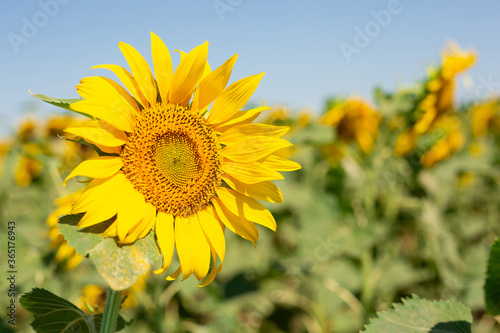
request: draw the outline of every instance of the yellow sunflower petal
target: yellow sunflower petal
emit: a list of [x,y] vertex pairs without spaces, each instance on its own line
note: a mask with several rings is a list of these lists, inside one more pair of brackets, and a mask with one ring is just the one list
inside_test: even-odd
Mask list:
[[221,94],[214,102],[208,118],[209,122],[213,124],[221,123],[227,120],[242,108],[244,107],[256,89],[264,73],[250,76],[240,80],[232,84],[224,90]]
[[175,234],[176,246],[183,273],[183,280],[189,277],[193,273],[198,280],[200,280],[207,275],[210,263],[210,249],[200,225],[199,220],[193,216],[189,218],[175,217]]
[[249,137],[242,136],[234,143],[230,141],[227,141],[227,146],[221,151],[221,155],[234,161],[243,162],[254,162],[265,157],[282,148],[292,146],[290,142],[283,139],[273,137],[261,136],[247,136]]
[[192,107],[193,110],[203,110],[220,95],[226,86],[237,58],[237,53],[214,71],[204,77],[200,82],[194,95]]
[[170,53],[167,47],[159,37],[151,31],[151,38],[152,54],[154,70],[155,76],[162,102],[165,103],[169,100],[168,95],[171,83],[173,72],[173,68]]
[[77,125],[71,126],[65,129],[64,131],[71,134],[81,137],[88,142],[92,143],[106,146],[111,147],[120,146],[126,143],[127,138],[124,132],[117,129],[112,125],[102,120],[89,120],[81,123]]
[[125,237],[120,243],[125,244],[129,244],[134,242],[144,237],[148,234],[152,227],[155,219],[156,213],[156,209],[150,204],[146,202],[145,208],[145,212],[144,210],[143,216],[140,221],[135,224],[129,231]]
[[293,161],[282,158],[278,156],[272,155],[269,156],[259,161],[264,166],[270,169],[278,171],[294,171],[300,169],[301,169],[301,165]]
[[[116,214],[120,197],[116,194],[123,190],[129,181],[125,177],[122,172],[108,178],[99,178],[92,180],[79,197],[72,207],[71,213],[75,214],[87,212],[86,215],[98,214],[100,210],[112,211]],[[83,222],[80,221],[79,227],[82,227]],[[96,222],[97,223],[104,221],[108,218]],[[107,218],[114,216],[114,214],[113,214]],[[84,216],[88,221],[88,217]]]
[[133,188],[130,183],[120,195],[121,199],[121,205],[118,212],[116,221],[117,225],[118,237],[120,241],[124,241],[127,234],[144,216],[146,208],[146,204],[143,195]]
[[245,141],[250,137],[259,136],[280,137],[283,135],[289,130],[289,126],[276,126],[264,124],[242,124],[244,125],[235,126],[223,132],[219,138],[219,142],[225,145],[230,144],[234,142]]
[[260,224],[274,231],[276,231],[277,226],[273,216],[264,206],[255,200],[239,193],[231,189],[221,187],[217,192],[217,194],[221,202],[234,214],[249,221]]
[[117,173],[123,165],[123,161],[120,157],[108,156],[101,156],[99,157],[91,158],[80,163],[68,176],[63,183],[64,186],[68,180],[76,176],[84,176],[92,178],[106,178],[111,176]]
[[147,98],[150,104],[152,105],[156,104],[157,92],[156,84],[153,75],[149,66],[146,61],[138,51],[130,45],[119,41],[119,47],[127,61],[128,64],[131,69],[132,73],[136,80],[138,84],[140,90]]
[[266,181],[260,182],[253,184],[245,184],[227,174],[223,176],[223,180],[233,189],[238,192],[249,197],[270,202],[277,203],[283,203],[283,198],[282,194],[280,190],[275,184],[270,181]]
[[216,265],[216,260],[217,254],[215,250],[211,244],[210,247],[212,255],[213,260],[214,260],[212,268],[207,276],[203,282],[198,285],[198,287],[203,287],[209,284],[213,281],[215,277],[220,271],[222,269],[223,263],[218,267]]
[[120,80],[125,87],[135,99],[139,103],[144,107],[148,107],[149,103],[146,97],[141,91],[138,84],[136,80],[130,72],[121,66],[112,64],[102,64],[104,65],[99,65],[91,67],[91,69],[107,69],[113,72]]
[[225,121],[219,124],[213,125],[214,129],[218,132],[222,133],[235,126],[243,124],[249,124],[259,116],[261,112],[271,109],[270,107],[266,106],[256,108],[245,111],[239,111]]
[[160,274],[164,272],[170,265],[174,250],[175,239],[174,234],[174,219],[172,215],[166,214],[162,212],[158,212],[155,224],[155,231],[158,242],[163,258],[163,266],[157,270],[154,271],[155,274]]
[[170,102],[173,104],[179,104],[186,100],[190,96],[191,96],[195,88],[203,74],[208,53],[208,42],[205,43],[196,47],[190,52],[186,56],[182,57],[181,61],[174,74],[172,80],[170,94]]
[[228,229],[242,237],[252,242],[256,246],[258,239],[258,231],[253,223],[238,216],[232,213],[224,204],[220,199],[216,197],[212,201],[214,207],[216,211],[218,217]]
[[84,78],[80,81],[80,85],[77,85],[77,92],[86,100],[93,103],[110,109],[112,112],[123,113],[130,118],[131,117],[138,114],[139,108],[135,100],[124,88],[114,81],[108,78],[99,76],[92,77],[88,77]]
[[182,272],[182,268],[180,265],[177,270],[173,273],[167,277],[166,276],[166,280],[171,281],[175,280]]
[[216,252],[219,256],[222,262],[224,261],[225,253],[225,242],[224,233],[219,223],[215,217],[215,213],[212,206],[208,206],[207,209],[198,212],[198,216],[199,222],[206,236],[210,243],[214,248]]
[[254,184],[259,182],[271,180],[284,179],[284,177],[278,172],[260,163],[256,162],[241,163],[228,160],[225,160],[223,163],[222,168],[224,172],[246,184]]
[[115,220],[102,234],[106,237],[110,237],[112,238],[117,237],[117,224]]

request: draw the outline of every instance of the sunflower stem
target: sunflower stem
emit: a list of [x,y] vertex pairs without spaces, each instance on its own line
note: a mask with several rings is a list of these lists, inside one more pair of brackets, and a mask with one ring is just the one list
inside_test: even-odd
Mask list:
[[105,306],[102,320],[100,333],[114,333],[115,331],[118,314],[120,308],[121,300],[121,295],[122,291],[116,291],[108,287]]

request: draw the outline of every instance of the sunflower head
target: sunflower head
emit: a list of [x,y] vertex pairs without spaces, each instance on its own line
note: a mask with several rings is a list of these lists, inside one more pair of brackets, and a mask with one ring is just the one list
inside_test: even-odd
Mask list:
[[49,216],[46,221],[49,228],[50,248],[56,249],[55,261],[63,263],[66,270],[71,270],[80,264],[83,258],[82,256],[78,254],[74,248],[70,246],[61,233],[57,225],[59,217],[70,213],[72,204],[73,204],[81,193],[81,190],[57,199],[54,202],[57,207]]
[[355,141],[361,150],[366,153],[370,152],[374,146],[374,141],[378,133],[378,127],[381,117],[375,110],[362,100],[357,98],[350,98],[343,102],[337,103],[332,109],[328,110],[321,120],[323,124],[329,125],[334,127],[339,138],[346,142]]
[[500,133],[500,105],[498,101],[492,101],[480,104],[475,106],[471,108],[472,120],[472,129],[474,137],[481,137],[486,135],[491,132],[496,134]]
[[420,162],[425,167],[431,167],[440,162],[446,159],[454,153],[462,149],[465,142],[465,138],[463,134],[460,122],[456,115],[450,115],[440,118],[429,134],[438,138],[431,146],[421,157]]
[[277,151],[292,144],[280,138],[288,129],[284,127],[251,123],[268,107],[264,106],[242,111],[264,74],[251,75],[227,86],[237,54],[212,71],[207,62],[208,43],[201,44],[188,53],[181,52],[181,61],[174,71],[169,50],[160,38],[152,33],[153,71],[142,56],[130,44],[118,43],[130,67],[130,71],[118,65],[103,65],[94,67],[110,70],[119,78],[123,86],[108,78],[97,76],[82,79],[76,90],[84,99],[70,105],[73,110],[91,116],[92,120],[66,128],[66,132],[71,137],[85,140],[99,149],[101,156],[85,160],[73,170],[66,180],[80,175],[93,178],[71,209],[73,214],[84,213],[78,227],[88,227],[110,219],[113,223],[102,233],[108,237],[115,237],[120,244],[133,243],[153,230],[165,262],[155,273],[161,273],[168,269],[175,247],[181,266],[168,279],[174,279],[182,273],[185,279],[193,273],[198,280],[206,279],[201,285],[208,284],[221,269],[225,254],[225,227],[255,244],[259,235],[254,222],[275,230],[276,224],[270,212],[255,199],[282,203],[282,194],[271,180],[283,178],[279,171],[291,171],[300,168],[298,164],[275,155]]

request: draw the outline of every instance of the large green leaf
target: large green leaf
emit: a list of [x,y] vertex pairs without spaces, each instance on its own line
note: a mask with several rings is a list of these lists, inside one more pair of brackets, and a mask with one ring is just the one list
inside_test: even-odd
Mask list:
[[487,273],[486,282],[484,287],[486,308],[487,312],[492,315],[495,316],[500,314],[500,239],[497,239],[491,248],[487,268]]
[[73,215],[67,215],[60,217],[58,226],[62,235],[64,236],[70,246],[74,247],[77,253],[83,256],[85,256],[105,238],[101,234],[108,225],[104,223],[91,227],[78,230],[77,225],[83,215],[81,214],[75,214]]
[[421,300],[414,294],[412,298],[402,299],[402,304],[394,304],[394,309],[379,313],[377,318],[371,320],[370,324],[365,326],[365,333],[421,333],[425,332],[436,333],[471,333],[471,328],[472,316],[470,310],[462,304],[454,301],[437,301]]
[[39,333],[83,332],[81,333],[91,332],[95,332],[86,314],[70,302],[62,298],[57,296],[46,290],[35,287],[32,291],[21,296],[20,301],[21,305],[35,316],[35,320],[31,324],[35,331]]
[[107,238],[103,240],[90,251],[90,258],[101,275],[112,289],[117,290],[123,290],[132,286],[139,277],[150,271],[154,262],[160,258],[160,254],[151,232],[149,235],[141,239],[130,245],[119,246],[113,238]]
[[70,246],[74,247],[78,254],[85,256],[89,256],[98,271],[112,289],[123,290],[132,286],[140,276],[150,271],[152,265],[162,257],[156,244],[152,233],[130,245],[118,245],[114,238],[107,238],[100,235],[112,223],[112,219],[88,228],[78,229],[77,225],[83,215],[79,214],[67,215],[60,218],[58,227]]
[[[67,332],[90,333],[95,333],[100,331],[103,314],[96,314],[89,317],[82,311],[70,302],[44,289],[39,288],[35,288],[31,291],[21,296],[20,301],[21,305],[35,316],[35,320],[31,324],[37,333],[63,333]],[[116,332],[121,330],[130,323],[126,321],[118,314],[116,326]]]

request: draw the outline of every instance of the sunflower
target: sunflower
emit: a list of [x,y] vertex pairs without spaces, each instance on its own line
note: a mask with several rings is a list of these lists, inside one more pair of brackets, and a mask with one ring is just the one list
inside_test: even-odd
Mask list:
[[431,167],[440,162],[446,159],[454,153],[462,149],[465,142],[465,138],[462,132],[461,124],[457,116],[452,114],[451,114],[441,117],[432,130],[441,135],[440,137],[430,148],[430,149],[423,154],[420,159],[421,164],[425,167]]
[[[91,315],[95,313],[103,313],[104,311],[107,293],[106,288],[99,285],[90,284],[84,286],[82,289],[82,295],[79,302],[79,308],[88,315]],[[149,274],[144,274],[138,278],[138,280],[129,288],[123,291],[123,300],[120,306],[121,309],[126,308],[134,308],[137,304],[137,294],[146,290],[146,279]]]
[[[417,107],[418,114],[415,123],[399,135],[396,140],[394,151],[396,156],[404,156],[408,155],[417,147],[419,139],[423,134],[433,130],[438,123],[443,123],[442,119],[447,117],[448,114],[454,115],[453,104],[453,98],[456,76],[475,64],[476,57],[474,51],[463,51],[457,43],[448,43],[447,46],[441,54],[442,59],[442,63],[440,67],[434,70],[425,84],[425,95]],[[447,143],[442,141],[429,156],[435,156],[433,157],[425,158],[429,167],[438,161],[433,158],[438,156],[445,156],[438,152],[450,151]],[[456,132],[453,139],[454,144],[461,147],[458,143],[460,135]]]
[[359,148],[367,154],[374,148],[374,141],[378,133],[378,127],[381,117],[375,110],[362,100],[357,98],[350,98],[345,101],[336,103],[330,110],[328,110],[321,120],[322,123],[335,127],[337,135],[340,139],[346,142],[355,141]]
[[50,247],[57,250],[55,257],[55,261],[64,263],[64,268],[67,270],[71,270],[78,266],[82,260],[82,256],[78,254],[74,248],[70,246],[60,231],[57,225],[60,216],[70,213],[72,204],[73,204],[81,193],[81,190],[57,199],[54,202],[57,207],[49,216],[46,221],[49,228]]
[[475,137],[481,137],[486,135],[491,132],[496,134],[500,133],[500,105],[498,101],[492,101],[484,103],[475,106],[470,109],[472,116],[472,132]]
[[[130,45],[120,42],[119,46],[132,72],[118,65],[102,65],[94,67],[111,70],[121,81],[125,88],[106,77],[95,76],[82,79],[76,90],[85,99],[72,104],[71,109],[95,118],[82,124],[70,127],[65,131],[94,145],[106,155],[82,161],[64,181],[76,176],[85,176],[93,178],[72,208],[72,214],[85,213],[77,226],[85,228],[113,218],[112,223],[103,233],[106,237],[115,237],[120,244],[132,243],[145,236],[153,229],[163,256],[163,264],[155,273],[163,273],[170,265],[175,246],[180,263],[179,268],[166,279],[173,280],[183,273],[183,280],[193,274],[199,281],[205,279],[200,286],[210,283],[222,267],[225,254],[225,227],[255,244],[259,236],[255,222],[275,231],[276,223],[270,212],[255,199],[279,203],[283,200],[280,190],[270,181],[284,178],[278,171],[291,171],[301,168],[297,163],[278,157],[273,153],[292,144],[280,138],[289,128],[251,123],[259,114],[270,108],[263,106],[240,112],[258,86],[263,73],[243,78],[226,87],[237,55],[230,58],[212,72],[207,62],[208,42],[198,46],[188,53],[181,52],[181,61],[174,72],[169,50],[158,36],[151,33],[154,76],[145,59]],[[217,256],[221,263],[217,267]]]
[[442,64],[440,68],[427,83],[426,86],[428,93],[419,105],[419,108],[423,114],[414,126],[414,130],[419,134],[426,132],[438,118],[453,107],[453,97],[455,82],[457,75],[474,65],[476,56],[473,51],[464,51],[455,43],[448,43],[442,54]]

